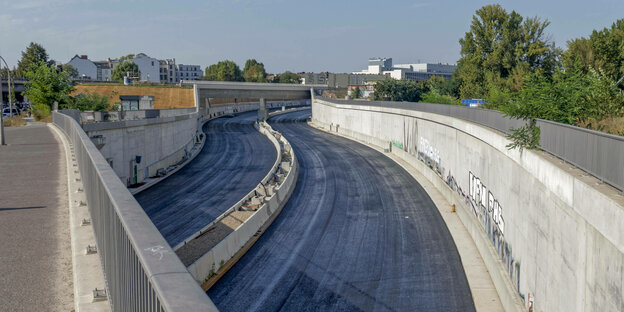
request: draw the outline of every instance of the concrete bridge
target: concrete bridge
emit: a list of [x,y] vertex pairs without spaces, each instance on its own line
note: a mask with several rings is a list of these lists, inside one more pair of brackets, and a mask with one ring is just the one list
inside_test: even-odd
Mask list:
[[271,83],[255,83],[233,82],[203,81],[182,81],[180,85],[192,85],[194,88],[195,103],[198,111],[203,112],[204,115],[208,115],[211,106],[210,101],[211,98],[234,98],[259,99],[259,118],[264,121],[268,117],[266,107],[266,102],[273,100],[286,100],[311,99],[314,92],[321,92],[328,89],[326,85],[279,84]]
[[[256,120],[267,120],[290,144],[273,143],[281,156],[281,148],[293,149],[300,166],[296,185],[277,212],[270,207],[270,221],[257,223],[262,236],[245,245],[227,268],[217,270],[217,282],[211,282],[207,297],[198,286],[205,280],[190,273],[167,242],[184,240],[183,236],[162,237],[166,233],[185,233],[178,229],[155,227],[168,217],[160,214],[158,222],[149,211],[161,211],[149,190],[141,195],[143,207],[134,199],[77,123],[65,115],[54,113],[55,123],[67,133],[75,149],[109,290],[108,294],[113,311],[134,305],[138,310],[190,311],[198,310],[273,310],[279,307],[356,310],[498,310],[521,311],[526,309],[563,311],[624,310],[622,280],[624,257],[624,238],[620,229],[624,224],[624,200],[621,194],[624,178],[615,168],[624,168],[624,139],[540,120],[544,152],[507,150],[505,132],[521,123],[491,111],[433,104],[351,101],[333,101],[314,96],[325,87],[294,85],[198,82],[194,84],[197,120],[209,120],[241,110],[259,110]],[[270,162],[258,157],[259,167],[250,161],[245,168],[260,168],[253,176],[231,170],[231,178],[194,168],[162,181],[155,194],[169,191],[178,206],[198,200],[190,189],[180,186],[198,174],[197,184],[217,187],[230,181],[243,181],[253,188]],[[208,121],[204,133],[214,125],[211,135],[224,146],[245,145],[244,149],[225,151],[221,155],[265,153],[255,149],[255,144],[265,150],[269,139],[252,133],[249,112],[225,122]],[[304,124],[311,111],[301,111],[267,119],[271,100],[312,99],[312,127]],[[258,104],[250,104],[210,105],[211,98],[259,98]],[[594,146],[592,153],[610,153],[599,161],[588,152],[582,159],[572,151],[583,145]],[[204,160],[219,156],[217,144],[198,157],[198,167],[210,168]],[[176,209],[194,214],[197,203]],[[229,207],[212,205],[213,217]],[[259,195],[253,189],[247,200]],[[219,130],[228,135],[221,142]],[[245,191],[230,193],[239,198]],[[124,296],[130,290],[135,296]]]

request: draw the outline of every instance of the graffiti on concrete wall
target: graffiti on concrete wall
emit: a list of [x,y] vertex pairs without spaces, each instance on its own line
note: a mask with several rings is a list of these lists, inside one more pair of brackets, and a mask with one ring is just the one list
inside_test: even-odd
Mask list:
[[441,178],[444,174],[444,170],[442,166],[440,154],[439,150],[429,143],[427,139],[420,137],[419,142],[418,155],[418,159],[422,161],[428,165],[432,169],[437,172]]
[[485,184],[482,183],[480,178],[476,177],[472,172],[469,172],[469,187],[471,200],[473,201],[474,205],[483,207],[484,211],[489,215],[496,226],[498,231],[502,234],[504,234],[504,228],[505,224],[501,206],[498,201],[494,196],[491,191],[489,191]]
[[479,177],[469,171],[469,187],[467,192],[460,187],[450,170],[446,176],[444,175],[445,169],[442,165],[442,160],[439,150],[432,145],[427,139],[420,137],[418,147],[418,159],[426,164],[440,176],[452,190],[456,191],[459,196],[464,199],[465,205],[471,210],[482,225],[490,240],[496,249],[500,257],[507,269],[508,273],[520,296],[524,298],[524,296],[520,291],[520,270],[521,264],[519,260],[513,257],[512,246],[505,238],[505,219],[503,215],[503,207],[496,197]]
[[466,198],[476,217],[479,219],[492,243],[496,249],[520,295],[522,295],[519,290],[520,276],[520,262],[513,257],[512,248],[511,244],[507,242],[504,236],[505,230],[505,220],[503,216],[503,209],[493,193],[487,187],[480,178],[471,172],[469,172],[469,194]]

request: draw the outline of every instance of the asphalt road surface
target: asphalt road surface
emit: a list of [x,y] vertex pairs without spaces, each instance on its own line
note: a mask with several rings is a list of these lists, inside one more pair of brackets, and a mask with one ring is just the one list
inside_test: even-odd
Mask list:
[[240,114],[232,118],[219,118],[205,123],[203,130],[206,135],[206,143],[198,156],[181,170],[152,187],[136,195],[136,198],[170,245],[174,246],[183,241],[212,221],[257,186],[270,170],[277,158],[275,147],[265,136],[255,129],[253,125],[257,117],[257,111]]
[[284,134],[294,147],[300,166],[297,185],[289,201],[273,224],[247,253],[208,293],[221,311],[475,311],[472,298],[456,247],[446,226],[436,207],[421,186],[401,167],[380,153],[359,143],[313,129],[302,122],[310,114],[310,110],[278,116],[271,120],[272,127]]

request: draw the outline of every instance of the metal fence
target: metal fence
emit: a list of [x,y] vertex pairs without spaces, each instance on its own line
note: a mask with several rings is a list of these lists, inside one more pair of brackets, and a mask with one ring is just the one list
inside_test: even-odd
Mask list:
[[545,120],[538,120],[537,125],[541,129],[540,142],[541,148],[550,153],[578,167],[591,174],[602,181],[607,183],[621,190],[624,190],[624,137],[591,130]]
[[[538,120],[537,124],[540,129],[540,144],[542,149],[584,170],[604,182],[620,190],[624,190],[624,137],[609,134],[578,127],[545,120]],[[420,111],[439,114],[466,120],[492,128],[508,134],[511,128],[517,128],[523,126],[526,122],[522,120],[514,119],[507,117],[502,113],[498,111],[454,105],[405,102],[346,100],[335,100],[317,97],[321,100],[336,104],[385,107]]]
[[69,116],[53,111],[53,122],[67,134],[73,147],[79,167],[96,238],[97,247],[105,277],[111,311],[217,311],[215,306],[193,278],[145,213],[143,209],[129,192],[77,122]]

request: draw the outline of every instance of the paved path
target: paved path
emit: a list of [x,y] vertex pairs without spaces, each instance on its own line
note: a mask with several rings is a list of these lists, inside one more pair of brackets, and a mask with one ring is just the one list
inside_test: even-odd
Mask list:
[[258,114],[254,111],[240,114],[232,118],[219,118],[206,123],[203,130],[206,134],[206,142],[200,154],[191,162],[179,171],[152,187],[136,195],[137,200],[172,247],[183,241],[212,221],[257,186],[273,165],[277,156],[274,145],[253,126]]
[[422,187],[403,168],[379,152],[353,141],[316,130],[301,122],[279,123],[279,121],[303,120],[309,116],[309,110],[275,117],[271,125],[289,140],[297,155],[300,167],[297,185],[289,201],[273,224],[247,253],[208,293],[220,311],[475,311],[472,297],[456,246],[437,208]]
[[61,143],[45,124],[32,124],[28,126],[5,128],[7,146],[0,146],[0,311],[71,311],[73,307],[73,295],[71,261],[71,243],[70,239],[67,194],[66,161]]

